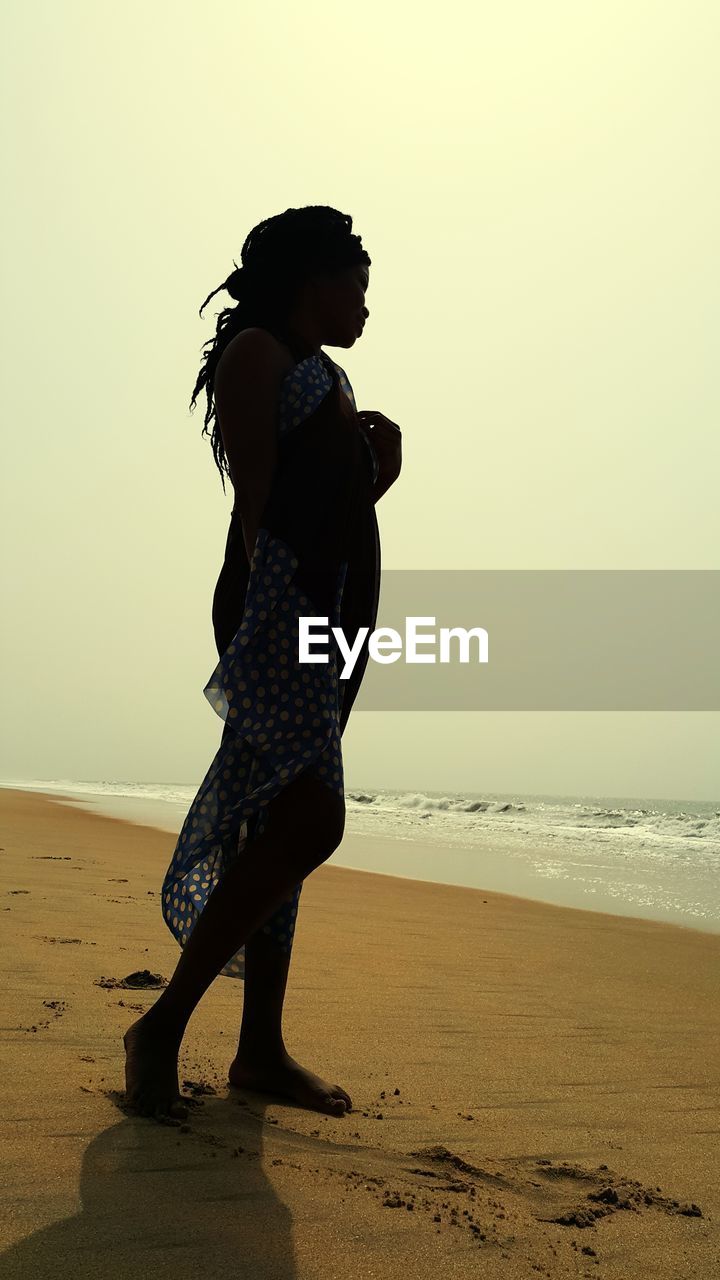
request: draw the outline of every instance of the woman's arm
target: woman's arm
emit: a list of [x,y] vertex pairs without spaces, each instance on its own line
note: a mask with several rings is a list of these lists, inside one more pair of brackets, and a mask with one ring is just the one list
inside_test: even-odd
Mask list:
[[277,412],[281,383],[287,371],[287,360],[275,339],[265,330],[255,327],[241,331],[227,346],[220,357],[214,378],[214,395],[218,422],[235,492],[235,510],[239,508],[248,560],[252,559],[259,524],[271,490],[277,462]]

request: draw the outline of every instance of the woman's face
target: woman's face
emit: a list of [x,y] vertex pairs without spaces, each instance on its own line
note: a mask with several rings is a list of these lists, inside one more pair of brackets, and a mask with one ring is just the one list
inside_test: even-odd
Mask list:
[[369,282],[369,267],[365,264],[357,264],[325,280],[318,281],[316,300],[318,319],[323,335],[322,342],[332,346],[351,347],[363,331],[363,325],[369,313],[365,304],[365,297]]

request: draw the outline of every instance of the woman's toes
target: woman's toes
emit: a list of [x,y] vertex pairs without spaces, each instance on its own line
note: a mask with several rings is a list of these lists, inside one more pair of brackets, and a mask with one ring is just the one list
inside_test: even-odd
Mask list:
[[172,1109],[162,1105],[156,1107],[153,1118],[157,1121],[167,1125],[176,1126],[180,1125],[180,1118],[176,1117]]
[[141,1093],[128,1100],[134,1111],[141,1116],[158,1120],[178,1120],[185,1119],[189,1113],[187,1107],[180,1098],[169,1103],[165,1102],[158,1102],[156,1097]]
[[179,1123],[180,1120],[186,1118],[188,1114],[188,1109],[180,1097],[168,1101],[168,1100],[155,1101],[154,1105],[149,1106],[148,1113],[152,1115],[155,1119],[164,1121],[170,1123]]

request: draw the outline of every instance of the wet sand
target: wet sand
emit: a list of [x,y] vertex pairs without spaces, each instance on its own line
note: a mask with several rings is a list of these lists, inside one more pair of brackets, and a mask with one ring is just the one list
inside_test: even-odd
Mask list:
[[158,993],[121,984],[140,969],[169,978],[180,951],[160,916],[160,885],[176,839],[172,833],[85,811],[42,793],[2,788],[0,851],[3,974],[4,1184],[0,1280],[5,1276],[150,1277],[205,1274],[233,1278],[500,1277],[705,1278],[720,1270],[720,936],[668,924],[549,905],[494,892],[322,866],[303,887],[285,1010],[285,1044],[297,1059],[350,1092],[354,1110],[336,1119],[269,1096],[225,1087],[241,1017],[243,983],[219,977],[191,1020],[180,1057],[180,1079],[192,1105],[185,1126],[162,1126],[124,1109],[122,1033]]

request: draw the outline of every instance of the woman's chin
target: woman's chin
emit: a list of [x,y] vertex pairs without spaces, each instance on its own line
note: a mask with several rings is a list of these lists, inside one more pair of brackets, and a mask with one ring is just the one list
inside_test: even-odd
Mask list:
[[363,331],[363,326],[357,325],[350,330],[346,330],[342,336],[339,335],[335,340],[329,340],[326,345],[339,347],[347,349],[352,347],[362,335]]

